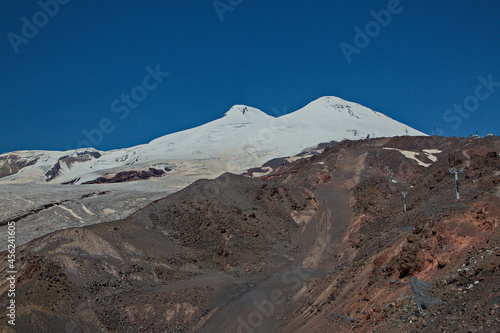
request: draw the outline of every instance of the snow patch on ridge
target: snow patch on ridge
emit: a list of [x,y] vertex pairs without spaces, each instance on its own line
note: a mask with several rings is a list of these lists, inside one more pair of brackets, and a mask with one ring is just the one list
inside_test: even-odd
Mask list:
[[[432,163],[425,163],[418,159],[416,156],[420,154],[420,152],[417,152],[404,150],[393,148],[389,148],[385,147],[382,149],[389,150],[394,150],[398,151],[404,155],[406,157],[414,160],[420,165],[425,167],[429,167]],[[424,149],[422,151],[427,158],[433,162],[437,162],[438,158],[432,154],[437,154],[442,152],[441,150],[433,149]]]

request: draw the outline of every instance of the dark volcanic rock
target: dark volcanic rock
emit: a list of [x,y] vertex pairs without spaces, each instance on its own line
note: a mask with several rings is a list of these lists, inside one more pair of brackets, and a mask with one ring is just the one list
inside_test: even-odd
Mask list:
[[126,171],[120,172],[110,177],[100,177],[94,180],[85,182],[82,184],[93,184],[114,183],[127,182],[132,181],[143,180],[148,179],[154,177],[162,177],[166,172],[160,169],[150,168],[147,170],[141,170],[137,171],[137,170]]
[[46,178],[46,182],[48,182],[54,179],[60,175],[61,168],[60,161],[58,161],[54,166],[45,173]]
[[38,160],[37,156],[29,160],[23,158],[18,155],[12,154],[7,154],[9,155],[0,156],[0,178],[8,176],[16,173],[22,169],[27,166],[34,165]]
[[60,158],[59,159],[54,166],[45,173],[46,178],[46,182],[51,181],[60,175],[61,168],[61,163],[64,163],[69,169],[74,164],[80,162],[84,162],[89,161],[93,158],[97,159],[101,157],[100,153],[96,151],[86,151],[82,152],[78,152],[75,156],[71,156],[67,155]]
[[[500,276],[500,180],[499,138],[396,137],[343,142],[328,148],[321,154],[278,167],[261,179],[225,174],[214,180],[199,180],[182,190],[154,202],[125,219],[86,227],[61,230],[34,240],[16,249],[17,288],[16,293],[18,332],[57,332],[62,331],[103,332],[305,332],[449,332],[474,331],[495,332],[499,324],[500,294],[498,283]],[[455,199],[454,181],[448,170],[452,166],[463,167],[465,172],[460,178],[461,199]],[[0,307],[6,308],[8,284],[5,280],[0,283]],[[408,150],[426,162],[425,167],[395,149]],[[5,315],[0,314],[0,329],[9,333]],[[0,268],[7,272],[7,252],[2,252]],[[406,191],[408,210],[403,213],[401,191]],[[134,173],[120,176],[127,180],[142,176]],[[435,149],[432,157],[423,149]]]

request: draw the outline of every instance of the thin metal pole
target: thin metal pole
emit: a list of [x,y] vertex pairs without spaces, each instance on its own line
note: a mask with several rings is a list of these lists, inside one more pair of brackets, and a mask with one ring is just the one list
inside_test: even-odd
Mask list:
[[459,173],[464,173],[464,169],[462,168],[452,168],[448,171],[452,174],[454,174],[455,182],[456,195],[456,199],[458,200],[460,199],[459,188]]

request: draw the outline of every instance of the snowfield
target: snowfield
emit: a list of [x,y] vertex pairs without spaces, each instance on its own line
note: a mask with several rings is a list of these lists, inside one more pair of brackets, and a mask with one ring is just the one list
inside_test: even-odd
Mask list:
[[294,112],[278,117],[270,116],[258,109],[242,105],[235,105],[221,118],[197,127],[157,138],[149,143],[128,148],[105,151],[98,151],[93,148],[80,149],[67,151],[19,151],[0,155],[4,162],[3,168],[11,168],[9,162],[12,158],[32,164],[24,167],[16,173],[0,178],[0,183],[58,184],[73,181],[76,185],[108,175],[113,175],[121,171],[146,169],[150,167],[163,170],[172,169],[161,178],[168,180],[180,177],[184,179],[183,184],[195,179],[216,177],[226,171],[239,173],[249,168],[259,166],[272,158],[292,156],[307,148],[312,147],[322,142],[337,141],[370,137],[386,137],[406,135],[419,136],[426,135],[387,116],[358,104],[335,97],[322,97]]

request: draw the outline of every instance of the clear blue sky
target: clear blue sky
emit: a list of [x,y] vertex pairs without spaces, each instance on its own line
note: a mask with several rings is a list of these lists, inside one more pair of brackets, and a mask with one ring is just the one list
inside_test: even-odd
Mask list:
[[[0,5],[0,113],[0,152],[29,149],[60,150],[77,147],[85,138],[82,132],[98,128],[104,118],[104,131],[96,148],[106,150],[146,143],[159,136],[196,126],[218,118],[234,104],[247,104],[275,116],[273,109],[290,112],[321,96],[333,95],[365,105],[429,134],[436,128],[446,136],[499,133],[500,115],[500,0],[469,1],[455,0],[430,1],[402,0],[397,7],[394,1],[318,1],[220,0],[218,13],[212,0],[177,1],[123,0],[119,1],[61,0],[57,14],[53,5],[47,7],[53,17],[40,12],[43,8],[34,0],[20,1],[2,1]],[[349,64],[340,47],[343,42],[355,47],[356,26],[364,31],[368,24],[372,38],[368,45],[358,44],[357,53],[351,53]],[[148,79],[146,83],[151,91],[141,88],[149,65],[153,70],[157,65],[169,74],[154,90],[155,82]],[[375,24],[371,11],[379,12],[389,8],[394,12],[388,25]],[[130,94],[134,87],[137,98],[142,99],[133,109],[120,101],[122,94]],[[445,111],[465,101],[471,111]],[[477,78],[481,76],[498,83],[486,86]],[[35,22],[40,26],[36,34],[27,27]],[[117,98],[115,109],[122,107],[121,112],[113,112],[111,105]],[[56,0],[41,0],[49,4]]]

